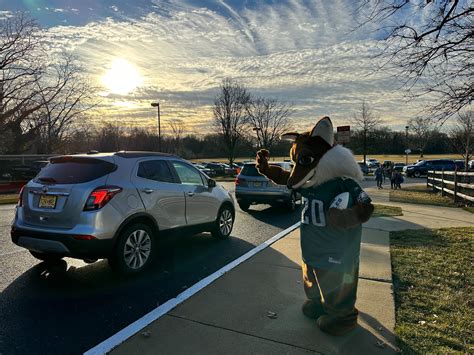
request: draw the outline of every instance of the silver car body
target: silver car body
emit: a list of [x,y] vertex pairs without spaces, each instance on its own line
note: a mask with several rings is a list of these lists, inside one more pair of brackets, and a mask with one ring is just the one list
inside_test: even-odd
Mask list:
[[[12,238],[15,243],[30,250],[46,253],[56,253],[79,258],[94,257],[99,258],[106,257],[113,244],[114,239],[122,228],[136,219],[152,223],[154,228],[160,232],[183,227],[203,226],[215,223],[220,208],[225,204],[230,204],[233,210],[234,203],[230,193],[220,186],[208,187],[209,178],[190,163],[178,157],[159,153],[137,152],[120,152],[114,153],[85,154],[68,156],[74,159],[93,159],[116,165],[114,170],[93,180],[82,183],[68,184],[45,183],[35,178],[26,184],[21,195],[21,203],[16,208],[16,212],[12,227]],[[175,179],[171,182],[158,181],[138,176],[138,170],[143,162],[166,162]],[[117,186],[122,189],[106,205],[97,210],[85,211],[84,207],[92,192],[100,186]],[[186,170],[190,174],[198,174],[202,183],[182,183],[177,178],[177,168]],[[40,196],[56,196],[55,208],[39,208]],[[89,242],[72,240],[78,236],[94,236],[93,244],[85,245]]]
[[[289,202],[296,193],[285,186],[276,184],[264,176],[259,174],[255,174],[255,163],[245,163],[240,173],[236,179],[235,195],[238,202],[247,202],[252,204],[256,204],[260,203],[265,204],[280,203]],[[279,166],[286,170],[291,170],[291,162],[273,162],[270,164]],[[246,171],[252,172],[246,176]]]

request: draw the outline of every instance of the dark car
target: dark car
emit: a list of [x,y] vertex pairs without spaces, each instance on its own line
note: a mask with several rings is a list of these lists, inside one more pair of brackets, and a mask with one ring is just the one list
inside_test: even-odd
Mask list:
[[400,172],[402,172],[404,167],[405,167],[405,164],[403,163],[394,163],[393,166],[393,170]]
[[226,174],[226,170],[225,166],[220,163],[216,163],[214,162],[212,163],[208,163],[204,165],[206,169],[207,168],[213,170],[217,176],[221,176]]
[[412,177],[410,176],[419,177],[422,175],[426,175],[428,171],[434,170],[439,171],[443,170],[448,171],[452,171],[456,170],[456,165],[454,160],[444,159],[438,159],[434,160],[423,160],[413,165],[404,166],[403,171],[407,177]]
[[362,173],[365,175],[367,175],[369,173],[369,169],[367,165],[363,162],[359,162],[357,163],[361,169]]
[[462,171],[465,170],[465,161],[463,160],[455,160],[454,162],[456,166],[456,170],[458,171]]

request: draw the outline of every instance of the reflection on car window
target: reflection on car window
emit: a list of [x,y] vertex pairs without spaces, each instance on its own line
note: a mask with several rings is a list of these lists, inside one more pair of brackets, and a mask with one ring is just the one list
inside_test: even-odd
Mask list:
[[180,179],[182,184],[195,185],[203,185],[203,181],[202,180],[201,175],[198,171],[191,167],[186,164],[180,162],[174,161],[172,163]]
[[150,161],[140,162],[137,175],[140,177],[151,180],[163,182],[167,182],[171,183],[174,182],[173,179],[172,174],[168,165],[165,161],[161,160],[154,160]]

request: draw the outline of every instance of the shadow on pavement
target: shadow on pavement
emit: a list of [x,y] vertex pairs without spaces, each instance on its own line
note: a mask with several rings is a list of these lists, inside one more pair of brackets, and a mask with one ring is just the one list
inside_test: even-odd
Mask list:
[[52,265],[41,262],[22,274],[6,287],[0,295],[0,313],[2,317],[2,327],[0,327],[0,354],[45,353],[82,353],[113,334],[182,291],[254,247],[255,246],[241,239],[231,237],[225,240],[218,240],[205,233],[198,235],[185,235],[179,238],[163,240],[158,243],[159,248],[152,266],[139,275],[132,277],[125,277],[115,274],[108,266],[105,260],[80,267],[75,267],[81,263],[68,258]]

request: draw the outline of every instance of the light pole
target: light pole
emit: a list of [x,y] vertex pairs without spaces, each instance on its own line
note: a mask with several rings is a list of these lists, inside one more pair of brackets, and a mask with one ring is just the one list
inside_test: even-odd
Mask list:
[[406,150],[405,148],[406,160],[405,165],[408,165],[408,132],[409,126],[407,126],[409,125],[405,126],[405,142]]
[[158,127],[158,149],[161,153],[161,131],[160,114],[160,106],[159,102],[152,102],[151,105],[153,107],[157,107],[157,111]]

